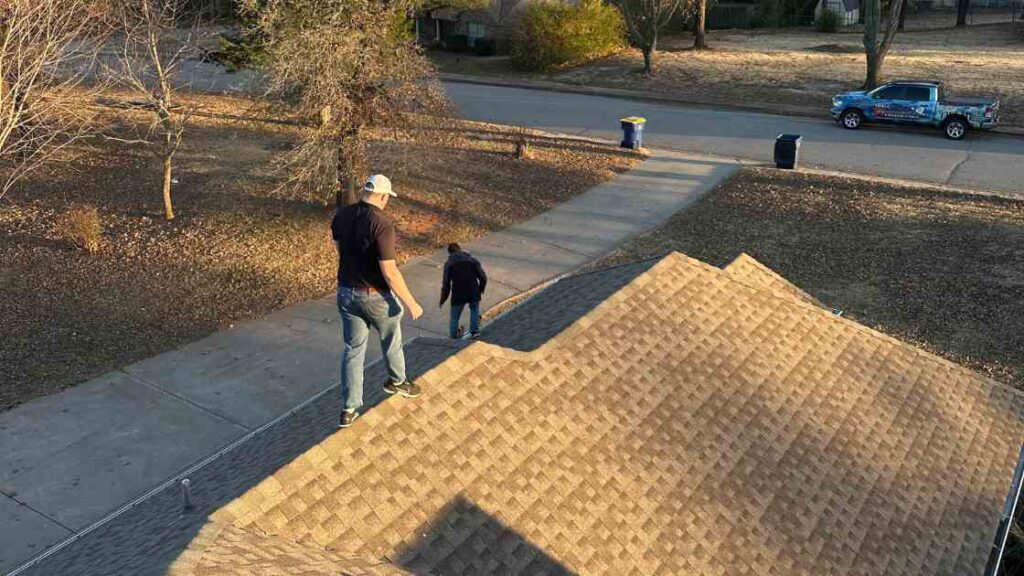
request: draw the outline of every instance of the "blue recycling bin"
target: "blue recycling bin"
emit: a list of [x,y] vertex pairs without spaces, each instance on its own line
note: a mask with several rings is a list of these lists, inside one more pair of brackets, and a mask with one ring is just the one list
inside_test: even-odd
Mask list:
[[619,147],[637,150],[642,147],[642,142],[643,130],[647,119],[634,116],[620,119],[620,124],[623,131],[623,139]]
[[800,145],[801,147],[802,136],[793,134],[779,134],[776,140],[774,150],[774,158],[777,168],[784,169],[795,169],[798,164]]

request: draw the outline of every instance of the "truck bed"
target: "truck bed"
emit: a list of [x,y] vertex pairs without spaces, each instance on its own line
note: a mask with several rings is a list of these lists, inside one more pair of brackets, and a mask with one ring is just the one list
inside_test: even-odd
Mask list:
[[958,96],[953,98],[948,98],[944,100],[940,100],[939,104],[950,106],[973,106],[992,105],[998,102],[998,97],[962,97]]

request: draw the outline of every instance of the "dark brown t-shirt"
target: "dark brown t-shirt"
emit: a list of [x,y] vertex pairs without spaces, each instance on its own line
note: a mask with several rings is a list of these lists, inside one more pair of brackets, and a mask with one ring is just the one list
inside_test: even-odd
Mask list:
[[331,227],[333,239],[340,245],[338,279],[338,286],[360,288],[372,287],[386,292],[389,288],[378,262],[396,259],[396,233],[394,225],[387,219],[379,208],[363,202],[338,209],[332,221]]

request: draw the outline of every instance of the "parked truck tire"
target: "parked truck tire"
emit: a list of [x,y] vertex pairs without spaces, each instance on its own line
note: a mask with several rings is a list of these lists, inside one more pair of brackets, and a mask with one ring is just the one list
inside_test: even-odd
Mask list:
[[965,138],[969,129],[969,124],[967,120],[961,116],[949,116],[943,123],[942,128],[947,138],[954,140],[961,140]]
[[864,116],[861,110],[855,108],[851,108],[843,111],[840,117],[840,122],[844,128],[851,130],[859,129],[864,124]]

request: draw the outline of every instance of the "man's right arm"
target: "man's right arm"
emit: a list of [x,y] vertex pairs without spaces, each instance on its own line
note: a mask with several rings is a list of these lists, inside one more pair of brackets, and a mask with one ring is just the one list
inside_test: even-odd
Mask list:
[[396,294],[405,305],[409,312],[410,318],[414,320],[422,316],[423,311],[407,286],[396,262],[397,246],[396,231],[394,225],[388,224],[380,229],[376,235],[378,258],[380,269],[391,291]]
[[485,292],[487,284],[487,277],[485,272],[482,266],[479,261],[475,261],[475,270],[479,287],[481,293]]
[[423,312],[422,308],[415,299],[409,290],[399,269],[395,260],[383,260],[379,262],[382,273],[386,280],[390,288],[401,300],[406,306],[413,321],[421,317]]

